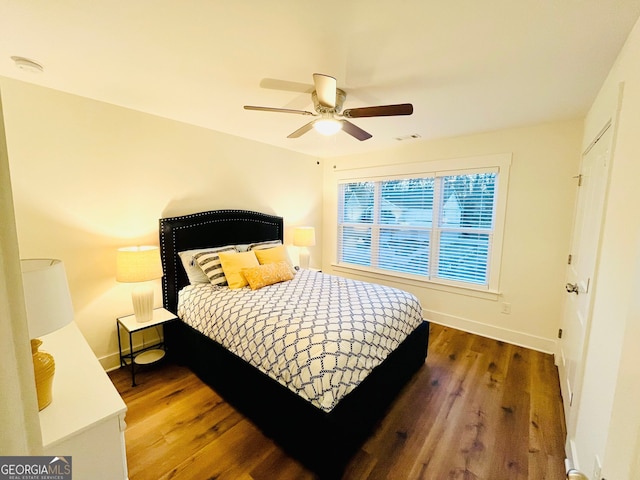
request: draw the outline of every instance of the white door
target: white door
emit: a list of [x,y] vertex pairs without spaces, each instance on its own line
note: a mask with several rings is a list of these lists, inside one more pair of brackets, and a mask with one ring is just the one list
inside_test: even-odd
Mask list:
[[583,154],[581,165],[571,248],[566,277],[566,297],[559,349],[560,354],[559,371],[567,429],[567,454],[571,455],[583,370],[585,343],[589,329],[592,303],[593,280],[597,262],[602,224],[613,128],[608,124]]

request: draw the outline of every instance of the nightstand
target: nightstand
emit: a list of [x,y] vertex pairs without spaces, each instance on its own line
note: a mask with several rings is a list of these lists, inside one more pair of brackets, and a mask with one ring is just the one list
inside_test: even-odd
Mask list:
[[[158,308],[153,310],[153,316],[152,320],[142,323],[137,321],[134,314],[117,318],[117,327],[120,361],[122,366],[131,365],[132,386],[136,386],[135,377],[136,365],[147,365],[158,361],[165,356],[164,331],[161,340],[157,341],[150,345],[144,345],[140,348],[135,348],[133,342],[133,334],[150,328],[157,327],[163,328],[164,324],[171,321],[177,320],[177,316],[163,308]],[[121,335],[122,328],[128,333],[129,341],[129,353],[123,353]]]

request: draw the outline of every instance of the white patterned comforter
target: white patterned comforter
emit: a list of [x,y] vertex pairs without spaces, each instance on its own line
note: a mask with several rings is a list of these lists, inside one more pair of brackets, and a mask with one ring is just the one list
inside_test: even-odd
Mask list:
[[328,412],[394,350],[422,321],[421,307],[416,297],[402,290],[301,269],[293,280],[269,286],[253,291],[247,287],[235,290],[208,284],[188,285],[179,294],[178,314],[181,319],[322,410]]

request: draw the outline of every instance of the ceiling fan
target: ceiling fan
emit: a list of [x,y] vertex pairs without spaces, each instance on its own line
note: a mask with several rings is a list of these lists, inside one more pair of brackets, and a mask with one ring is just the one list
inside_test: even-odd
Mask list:
[[297,114],[319,117],[306,124],[289,135],[287,138],[297,138],[311,130],[312,128],[325,135],[330,135],[336,133],[341,129],[358,140],[363,141],[373,137],[369,133],[347,120],[353,118],[409,115],[413,114],[413,106],[409,103],[348,109],[341,112],[343,104],[346,98],[346,92],[338,88],[335,78],[324,74],[314,73],[313,77],[315,89],[311,94],[315,110],[315,113],[309,111],[301,110],[245,105],[243,109],[250,110]]

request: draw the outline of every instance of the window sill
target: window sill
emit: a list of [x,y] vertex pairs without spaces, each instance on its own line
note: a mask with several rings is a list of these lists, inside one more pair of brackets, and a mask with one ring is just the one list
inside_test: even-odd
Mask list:
[[382,280],[440,291],[454,294],[474,297],[488,300],[497,301],[501,294],[499,291],[481,287],[455,285],[429,280],[425,280],[409,277],[400,273],[386,272],[382,272],[371,268],[333,263],[331,265],[334,272],[338,272],[367,277],[377,280]]

